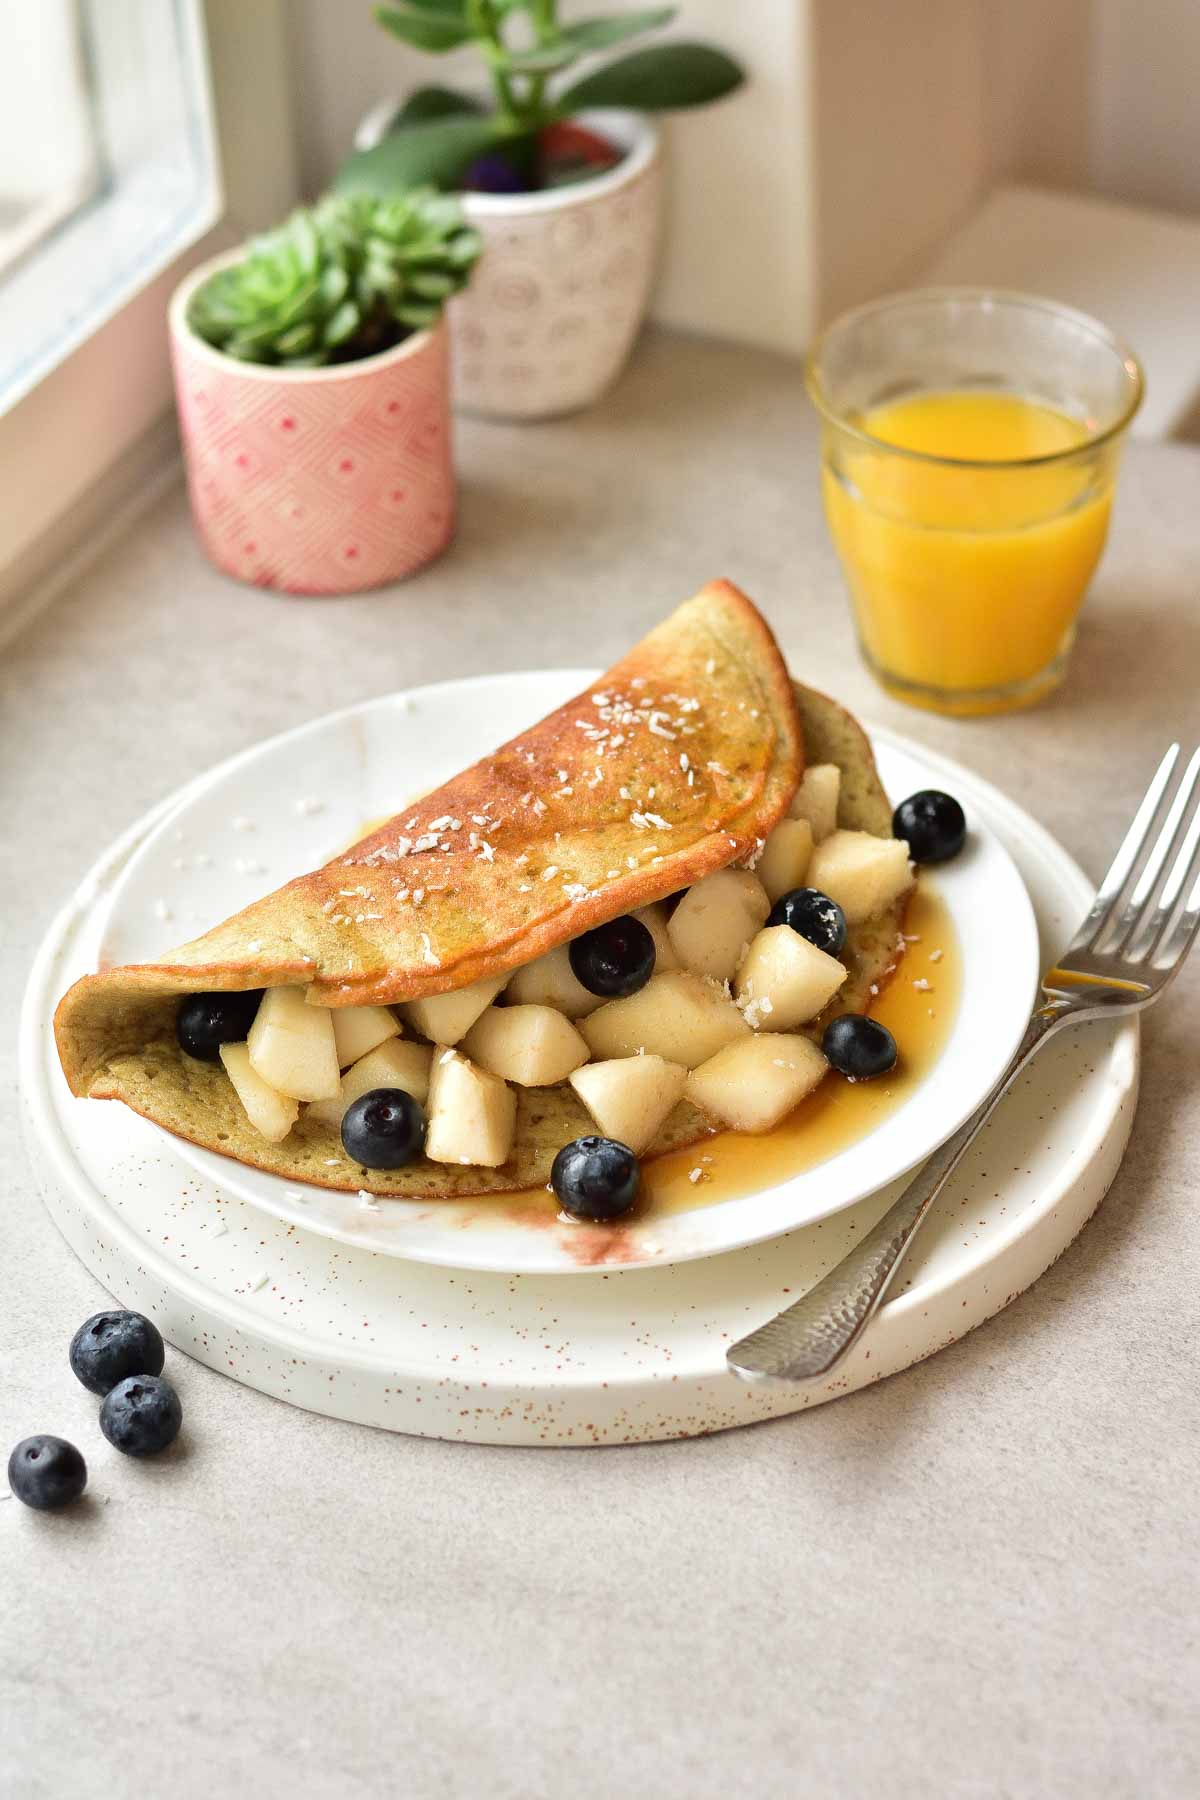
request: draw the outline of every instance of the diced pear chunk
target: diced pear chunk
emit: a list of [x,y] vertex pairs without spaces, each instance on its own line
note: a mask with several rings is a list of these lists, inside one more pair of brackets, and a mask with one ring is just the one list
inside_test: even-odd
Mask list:
[[268,1141],[276,1144],[286,1138],[298,1116],[299,1106],[297,1101],[271,1087],[252,1067],[247,1044],[229,1042],[220,1045],[220,1058],[251,1125]]
[[655,903],[634,911],[632,916],[647,927],[654,941],[656,955],[654,973],[665,973],[680,968],[679,959],[670,940],[666,907],[660,903]]
[[559,1012],[550,1006],[527,1004],[488,1007],[472,1027],[461,1045],[465,1054],[485,1070],[523,1087],[550,1086],[563,1081],[589,1059],[589,1048],[577,1029]]
[[812,853],[814,841],[812,827],[808,819],[788,818],[781,821],[768,836],[755,872],[772,904],[789,891],[803,885]]
[[829,1065],[819,1048],[804,1037],[771,1032],[730,1045],[688,1075],[685,1092],[694,1105],[734,1130],[751,1133],[770,1131],[821,1081]]
[[454,991],[406,1002],[401,1009],[406,1020],[423,1036],[436,1044],[453,1045],[459,1042],[480,1015],[505,985],[508,975],[484,979]]
[[656,975],[639,992],[608,1002],[579,1026],[594,1056],[601,1059],[653,1054],[690,1068],[706,1060],[727,1043],[750,1032],[738,1008],[721,987],[685,970]]
[[602,1004],[601,997],[594,995],[578,981],[570,965],[568,947],[565,943],[517,969],[510,977],[506,991],[506,1000],[518,1004],[533,1004],[553,1007],[569,1019],[577,1019],[595,1010]]
[[815,847],[806,882],[829,896],[841,907],[848,924],[857,924],[877,916],[913,884],[907,844],[900,839],[876,837],[861,831],[840,830]]
[[786,924],[762,930],[753,941],[736,979],[735,991],[748,1023],[758,1030],[789,1031],[817,1016],[847,978],[848,971],[841,962],[816,947]]
[[811,766],[805,770],[790,808],[792,818],[807,819],[812,828],[814,842],[819,844],[836,830],[841,778],[840,769],[831,763]]
[[502,1079],[477,1067],[454,1049],[435,1050],[428,1100],[428,1122],[424,1154],[435,1162],[492,1167],[503,1165],[511,1151],[516,1125],[516,1096]]
[[309,1101],[333,1097],[338,1092],[340,1073],[330,1008],[307,1004],[303,987],[275,987],[266,989],[247,1038],[250,1066],[274,1090],[298,1100]]
[[400,1025],[391,1011],[383,1006],[365,1005],[331,1009],[332,1019],[339,1066],[345,1069],[390,1038],[400,1035]]
[[687,1072],[683,1065],[655,1055],[643,1055],[587,1064],[573,1073],[569,1080],[602,1134],[627,1145],[636,1155],[647,1149],[683,1093]]
[[317,1120],[339,1131],[345,1111],[361,1095],[377,1088],[401,1088],[423,1105],[427,1097],[431,1062],[434,1052],[430,1046],[392,1038],[378,1046],[343,1073],[338,1096],[312,1103],[306,1110],[306,1118]]
[[684,968],[720,982],[732,979],[747,944],[765,921],[771,906],[759,877],[745,870],[723,869],[699,880],[683,896],[668,922],[668,935]]

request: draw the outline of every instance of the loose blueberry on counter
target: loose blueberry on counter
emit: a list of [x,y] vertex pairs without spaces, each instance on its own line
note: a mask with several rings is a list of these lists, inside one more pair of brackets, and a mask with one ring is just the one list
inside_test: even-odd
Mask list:
[[115,1310],[95,1314],[78,1329],[71,1342],[69,1354],[70,1366],[81,1383],[93,1393],[104,1397],[120,1380],[132,1375],[158,1375],[163,1368],[165,1355],[162,1337],[150,1321],[136,1312]]
[[844,947],[847,933],[846,919],[840,906],[828,896],[816,889],[803,887],[788,891],[774,904],[768,917],[768,926],[787,925],[820,950],[836,957]]
[[381,1087],[364,1093],[348,1107],[341,1124],[342,1145],[348,1157],[369,1169],[393,1169],[405,1166],[423,1150],[426,1133],[426,1119],[422,1108],[412,1095],[401,1089]]
[[632,1208],[638,1196],[640,1169],[637,1157],[627,1146],[612,1139],[589,1135],[577,1139],[563,1147],[555,1157],[551,1173],[551,1185],[563,1208],[577,1218],[606,1221],[619,1217]]
[[37,1510],[56,1510],[77,1500],[83,1494],[87,1480],[86,1464],[81,1454],[71,1443],[56,1436],[39,1434],[22,1440],[12,1451],[7,1466],[8,1480],[12,1494],[26,1505]]
[[245,1041],[263,995],[263,989],[238,992],[206,992],[185,997],[180,1003],[177,1014],[176,1035],[181,1048],[195,1059],[218,1063],[221,1043]]
[[569,962],[577,980],[590,992],[604,998],[624,997],[640,990],[651,979],[655,964],[655,941],[646,926],[630,915],[624,915],[574,939],[569,946]]
[[106,1396],[100,1409],[99,1420],[102,1433],[115,1448],[128,1455],[142,1457],[160,1453],[175,1439],[182,1425],[182,1408],[174,1387],[162,1376],[131,1376],[118,1383]]
[[841,1073],[856,1080],[872,1078],[886,1073],[894,1067],[897,1059],[897,1048],[894,1038],[888,1029],[866,1015],[843,1014],[830,1021],[822,1036],[822,1049],[831,1066]]
[[922,790],[902,801],[893,815],[893,834],[908,843],[911,858],[918,864],[937,864],[954,858],[963,847],[966,833],[965,815],[959,802],[947,793],[937,790]]

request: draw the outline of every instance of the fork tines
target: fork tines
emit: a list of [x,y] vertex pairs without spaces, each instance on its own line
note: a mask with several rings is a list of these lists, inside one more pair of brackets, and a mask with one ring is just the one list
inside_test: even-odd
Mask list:
[[1200,748],[1194,751],[1180,774],[1181,750],[1177,742],[1165,753],[1088,915],[1071,947],[1121,964],[1142,964],[1161,972],[1179,963],[1200,926]]

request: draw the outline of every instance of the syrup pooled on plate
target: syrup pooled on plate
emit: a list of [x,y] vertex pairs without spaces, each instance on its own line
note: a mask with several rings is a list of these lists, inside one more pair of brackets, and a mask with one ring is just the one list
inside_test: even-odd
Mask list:
[[907,910],[905,955],[870,1010],[872,1016],[892,1032],[899,1052],[895,1070],[874,1080],[851,1082],[833,1072],[774,1130],[757,1136],[721,1130],[703,1143],[644,1162],[641,1210],[647,1215],[687,1212],[771,1187],[824,1161],[871,1133],[902,1106],[936,1064],[952,1028],[957,1009],[961,971],[953,924],[928,875],[921,875]]
[[[892,978],[872,1005],[871,1016],[891,1030],[900,1052],[893,1072],[870,1081],[851,1082],[833,1072],[777,1127],[760,1135],[721,1130],[685,1149],[643,1160],[641,1193],[635,1211],[613,1227],[579,1226],[582,1262],[612,1260],[605,1246],[619,1229],[635,1220],[689,1212],[775,1186],[823,1162],[870,1134],[901,1108],[930,1073],[944,1049],[956,1016],[961,982],[961,965],[953,923],[928,874],[921,874],[907,910],[904,954]],[[551,1223],[561,1218],[554,1195],[541,1188],[472,1200],[472,1208],[519,1216],[526,1224]]]
[[[851,1082],[834,1072],[779,1125],[762,1135],[722,1130],[688,1148],[643,1160],[641,1193],[634,1213],[620,1222],[690,1212],[775,1186],[822,1163],[868,1135],[898,1111],[935,1066],[953,1027],[961,984],[961,968],[954,926],[929,873],[921,873],[906,912],[904,953],[895,972],[872,1005],[871,1016],[893,1033],[899,1052],[895,1070],[874,1080]],[[519,1217],[526,1224],[559,1222],[558,1201],[543,1187],[504,1194],[471,1196],[470,1211]],[[611,1236],[615,1227],[579,1227]],[[379,822],[373,822],[357,834],[364,837]]]

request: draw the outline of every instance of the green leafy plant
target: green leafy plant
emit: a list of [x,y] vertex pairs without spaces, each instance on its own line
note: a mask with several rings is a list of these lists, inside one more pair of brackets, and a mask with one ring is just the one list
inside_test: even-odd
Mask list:
[[387,193],[418,181],[454,189],[478,159],[498,150],[520,159],[543,131],[588,108],[620,107],[636,110],[671,110],[709,104],[734,90],[744,80],[742,69],[726,53],[702,43],[676,42],[637,49],[592,69],[565,86],[565,73],[581,59],[669,24],[677,9],[666,6],[563,23],[559,20],[557,0],[404,0],[402,5],[376,6],[375,17],[390,34],[418,49],[438,55],[474,43],[487,67],[495,100],[491,111],[472,98],[436,85],[414,92],[381,143],[348,159],[336,179],[339,189]]
[[380,198],[368,194],[330,195],[310,209],[297,210],[282,226],[249,242],[244,259],[216,273],[198,289],[189,306],[188,323],[197,335],[226,354],[241,361],[297,368],[355,360],[384,351],[437,321],[445,301],[465,285],[482,246],[478,234],[466,224],[456,200],[428,189]]

